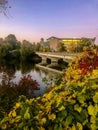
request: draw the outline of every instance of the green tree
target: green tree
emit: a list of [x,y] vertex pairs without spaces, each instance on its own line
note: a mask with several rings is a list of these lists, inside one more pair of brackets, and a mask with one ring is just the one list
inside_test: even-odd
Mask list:
[[28,42],[30,41],[24,40],[23,39],[23,43],[22,41],[20,52],[21,52],[21,57],[24,61],[25,60],[31,56],[31,54],[35,53],[34,52],[34,49],[32,43]]
[[8,54],[9,48],[8,50],[9,47],[5,44],[7,43],[3,43],[1,44],[0,45],[0,59],[6,57],[6,55]]
[[40,51],[41,49],[41,44],[39,43],[37,43],[35,47],[35,48],[36,51]]
[[18,41],[17,40],[15,35],[13,34],[9,34],[5,39],[6,44],[9,44],[10,48],[10,50],[13,50],[21,48],[20,47],[20,42]]
[[84,47],[94,46],[95,37],[94,39],[86,38],[82,38],[81,41],[77,46],[77,50],[78,52],[82,52]]
[[5,40],[1,38],[0,43],[0,58],[6,58],[9,54],[9,53],[12,49],[12,45],[8,42]]

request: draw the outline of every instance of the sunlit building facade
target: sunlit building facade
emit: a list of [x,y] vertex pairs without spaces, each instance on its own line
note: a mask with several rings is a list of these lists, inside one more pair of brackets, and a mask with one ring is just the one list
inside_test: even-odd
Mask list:
[[[50,46],[51,50],[56,51],[57,51],[57,46],[59,43],[63,43],[67,50],[67,52],[69,52],[69,48],[72,47],[76,48],[79,43],[81,43],[83,38],[61,38],[53,37],[53,36],[47,39],[47,40]],[[92,42],[92,46],[94,44],[95,40],[95,38],[90,38],[88,39]]]

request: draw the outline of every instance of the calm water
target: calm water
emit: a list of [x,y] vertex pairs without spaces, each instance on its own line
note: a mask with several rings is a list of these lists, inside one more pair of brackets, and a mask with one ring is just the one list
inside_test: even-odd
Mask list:
[[[45,70],[40,68],[35,65],[35,66],[32,67],[34,68],[29,71],[23,74],[21,70],[16,70],[14,77],[15,75],[15,78],[13,78],[13,82],[19,83],[18,82],[22,76],[27,75],[28,75],[28,74],[32,76],[32,79],[36,80],[38,82],[40,89],[41,90],[35,90],[34,92],[34,96],[39,96],[43,95],[47,87],[52,86],[51,85],[52,81],[53,82],[54,79],[55,81],[56,73],[48,71],[49,70]],[[50,85],[48,86],[46,85],[48,84],[44,84],[46,83],[41,80],[44,78],[45,78],[49,80],[48,82]]]
[[[35,64],[29,63],[21,63],[15,62],[5,63],[4,61],[4,63],[0,65],[0,67],[5,66],[6,70],[7,69],[10,76],[11,78],[12,76],[12,81],[16,83],[18,83],[21,77],[25,76],[23,75],[28,75],[28,74],[32,76],[32,79],[36,80],[38,82],[40,89],[41,90],[35,90],[34,93],[35,98],[36,96],[40,96],[43,95],[43,94],[47,88],[48,87],[52,86],[51,85],[51,84],[55,78],[57,74],[57,73],[46,70],[39,67]],[[44,84],[46,83],[41,80],[44,78],[48,79],[48,84],[50,85]],[[10,69],[11,71],[11,72],[9,71]]]

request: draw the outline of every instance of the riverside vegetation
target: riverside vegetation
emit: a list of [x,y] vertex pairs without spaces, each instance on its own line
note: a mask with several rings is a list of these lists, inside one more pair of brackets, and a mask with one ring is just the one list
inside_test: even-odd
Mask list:
[[[7,109],[2,110],[2,106],[6,105],[7,101],[5,97],[3,100],[0,100],[0,105],[2,101],[2,103],[1,107],[0,108],[0,114],[3,116],[0,116],[0,126],[1,130],[54,130],[97,130],[98,128],[98,49],[88,48],[79,56],[78,56],[71,62],[69,64],[68,68],[63,72],[62,79],[58,84],[58,82],[54,83],[54,84],[50,91],[49,91],[42,96],[41,97],[33,98],[29,98],[26,96],[22,95],[18,97],[17,102],[16,100],[8,111],[3,111]],[[3,104],[4,100],[5,104]]]

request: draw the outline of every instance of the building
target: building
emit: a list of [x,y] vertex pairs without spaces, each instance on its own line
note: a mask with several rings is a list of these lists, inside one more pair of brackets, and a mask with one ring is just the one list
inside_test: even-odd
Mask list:
[[[58,38],[53,36],[47,39],[47,40],[50,46],[50,49],[53,51],[57,51],[57,46],[59,43],[63,43],[64,45],[67,49],[68,52],[69,50],[69,48],[74,48],[72,47],[76,48],[79,43],[83,41],[81,40],[84,38]],[[94,45],[95,39],[95,38],[86,38],[90,40],[91,43],[92,41],[92,45]]]
[[57,45],[60,43],[61,39],[56,37],[53,37],[53,36],[47,39],[47,40],[49,44],[51,51],[56,51],[57,49]]

